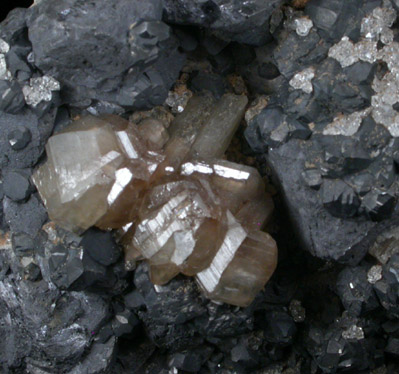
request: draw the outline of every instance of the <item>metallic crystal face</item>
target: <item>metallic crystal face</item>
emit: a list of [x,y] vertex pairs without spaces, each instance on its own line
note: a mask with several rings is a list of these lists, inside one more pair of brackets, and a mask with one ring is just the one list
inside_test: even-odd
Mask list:
[[243,306],[249,305],[271,276],[276,266],[277,247],[270,235],[260,231],[270,218],[273,208],[271,197],[267,194],[261,177],[256,169],[220,159],[243,116],[247,98],[242,96],[226,95],[217,104],[207,97],[193,97],[188,103],[185,111],[177,116],[168,131],[156,119],[149,119],[136,126],[117,116],[85,117],[74,122],[67,128],[51,137],[46,147],[47,161],[36,170],[33,179],[52,219],[61,226],[79,233],[94,225],[104,229],[117,229],[120,242],[125,248],[126,269],[133,269],[135,261],[142,259],[148,260],[151,280],[157,285],[165,284],[179,273],[195,277],[201,289],[212,300]]

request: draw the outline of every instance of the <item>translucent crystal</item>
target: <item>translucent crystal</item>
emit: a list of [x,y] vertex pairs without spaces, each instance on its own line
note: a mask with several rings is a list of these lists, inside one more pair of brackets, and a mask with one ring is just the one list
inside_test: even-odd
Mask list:
[[268,234],[261,231],[256,231],[247,233],[238,222],[234,218],[232,214],[228,212],[228,229],[223,242],[208,268],[200,272],[196,275],[196,279],[199,285],[208,297],[213,300],[230,303],[240,306],[245,306],[249,305],[256,295],[263,287],[274,271],[277,264],[277,256],[276,245],[272,238]]
[[165,100],[165,104],[168,105],[173,113],[179,113],[183,112],[189,100],[192,95],[191,91],[187,90],[181,93],[180,93],[172,91],[169,91],[167,99]]
[[394,22],[396,18],[396,11],[392,8],[391,4],[386,3],[383,7],[378,7],[373,10],[372,14],[368,15],[362,20],[361,27],[361,33],[365,38],[377,40],[380,35],[381,38],[383,33],[385,35]]
[[370,249],[369,248],[369,253],[378,260],[381,264],[385,264],[388,262],[392,255],[399,253],[399,228],[396,226],[392,228],[387,230],[386,230],[380,235],[376,239],[374,243]]
[[307,17],[301,17],[295,19],[296,33],[300,36],[307,36],[313,26],[313,23],[311,19]]
[[380,265],[375,265],[371,267],[367,274],[367,278],[369,283],[374,284],[381,279],[382,279],[382,266]]
[[315,69],[312,67],[310,67],[294,75],[294,76],[289,82],[290,85],[295,89],[299,89],[309,94],[312,93],[313,89],[313,85],[312,85],[311,81],[315,76]]
[[342,332],[342,336],[344,339],[355,340],[359,340],[364,339],[364,332],[362,328],[358,326],[354,325],[353,325],[349,327],[349,328]]
[[151,118],[143,120],[139,125],[138,130],[142,138],[142,139],[146,141],[148,147],[153,149],[158,150],[162,149],[169,139],[169,135],[168,132],[161,121]]
[[77,121],[63,131],[52,136],[46,146],[47,162],[38,168],[33,176],[33,180],[46,206],[51,219],[66,228],[80,232],[95,224],[103,228],[118,227],[130,220],[131,204],[127,204],[132,197],[138,198],[141,191],[145,186],[150,177],[149,165],[152,160],[150,156],[144,162],[142,158],[144,150],[133,128],[129,127],[127,122],[116,116],[106,116],[99,118],[89,116]]
[[11,78],[11,73],[7,70],[7,66],[6,62],[5,55],[0,53],[0,80],[10,80]]
[[37,78],[31,78],[29,85],[23,87],[22,89],[26,103],[34,107],[38,105],[41,101],[51,101],[52,97],[52,91],[60,91],[60,83],[50,76],[45,76]]
[[386,62],[388,67],[389,71],[396,74],[399,73],[399,62],[397,58],[397,57],[399,53],[399,43],[395,42],[394,42],[389,45],[384,46],[382,50],[380,52],[379,58]]
[[163,266],[162,277],[160,271],[151,273],[151,277],[155,284],[164,284],[180,271],[178,267],[183,264],[196,249],[197,239],[201,226],[210,220],[214,224],[222,219],[222,211],[208,195],[203,186],[196,181],[187,181],[183,179],[157,186],[148,193],[144,199],[141,211],[139,213],[139,222],[133,240],[134,245],[138,248],[144,257],[150,260],[150,265]]
[[363,61],[371,63],[376,62],[378,53],[377,48],[377,43],[376,41],[368,40],[364,40],[359,42],[355,45],[355,53],[360,60]]
[[390,2],[385,2],[384,6],[382,7],[378,7],[373,10],[372,15],[381,25],[387,27],[391,27],[395,21],[397,16],[397,14],[395,10],[392,6]]
[[392,29],[386,28],[381,32],[380,39],[382,43],[387,45],[393,42],[394,38],[394,34]]
[[[375,8],[372,13],[364,18],[361,25],[361,34],[363,38],[358,43],[353,44],[347,36],[343,37],[340,42],[330,48],[329,52],[329,56],[338,60],[343,68],[351,65],[359,60],[371,63],[380,60],[386,62],[389,70],[382,78],[375,76],[372,87],[375,92],[371,99],[371,106],[368,110],[339,116],[323,130],[323,134],[328,135],[343,135],[350,136],[356,133],[364,117],[363,113],[371,114],[376,123],[383,124],[393,137],[399,137],[399,115],[392,105],[399,103],[399,43],[394,41],[394,34],[391,28],[396,19],[397,14],[389,1],[384,1],[382,7]],[[379,40],[385,45],[382,49],[378,51],[377,44]]]
[[340,63],[343,68],[350,66],[355,63],[359,60],[359,58],[355,51],[355,45],[347,36],[343,36],[341,41],[331,47],[329,50],[328,57],[336,59]]
[[246,96],[239,96],[230,94],[226,94],[222,98],[216,105],[211,113],[209,121],[203,126],[192,147],[190,152],[191,156],[203,159],[219,158],[224,154],[243,117],[248,100]]
[[201,129],[205,123],[209,120],[214,102],[212,96],[193,96],[188,103],[184,111],[175,118],[168,129],[170,137],[164,148],[164,152],[166,157],[165,162],[161,165],[155,174],[156,178],[166,173],[175,172],[190,152],[191,148]]
[[372,87],[376,93],[372,98],[372,115],[375,121],[385,126],[392,136],[395,137],[399,136],[399,117],[397,111],[393,109],[393,105],[399,102],[399,77],[397,73],[389,72],[388,71],[382,79],[374,78]]
[[248,166],[234,163],[224,160],[217,160],[209,163],[198,161],[191,161],[183,164],[181,168],[181,174],[185,176],[191,176],[196,178],[208,180],[218,195],[222,197],[221,204],[227,209],[234,213],[238,219],[244,226],[258,229],[263,227],[269,221],[273,208],[273,203],[270,195],[265,193],[265,187],[261,177],[256,169]]
[[365,37],[369,39],[377,39],[384,26],[380,21],[371,15],[369,15],[362,20],[361,27],[361,34]]
[[364,118],[370,113],[371,109],[368,108],[362,111],[352,113],[348,115],[341,115],[334,118],[334,121],[327,125],[323,131],[323,135],[338,135],[351,136],[355,134],[358,130]]
[[51,137],[46,147],[47,161],[35,171],[33,179],[53,221],[64,227],[79,233],[94,225],[104,229],[116,228],[118,239],[125,250],[125,268],[130,270],[134,269],[136,260],[148,260],[152,283],[162,286],[179,273],[195,276],[202,290],[212,299],[240,306],[247,306],[271,276],[276,266],[277,248],[273,238],[260,230],[269,221],[273,208],[272,198],[265,191],[263,180],[255,168],[215,158],[222,156],[243,116],[247,98],[243,96],[227,95],[216,103],[208,97],[193,97],[182,114],[177,116],[169,128],[170,138],[162,123],[150,117],[136,126],[117,116],[105,115],[98,117],[88,116],[73,122],[69,127]]
[[5,54],[7,54],[9,52],[10,48],[9,44],[7,42],[0,38],[0,53]]

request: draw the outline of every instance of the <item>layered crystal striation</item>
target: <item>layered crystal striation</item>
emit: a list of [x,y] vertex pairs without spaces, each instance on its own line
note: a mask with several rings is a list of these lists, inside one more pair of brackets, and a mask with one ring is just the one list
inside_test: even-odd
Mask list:
[[47,160],[34,173],[33,180],[47,208],[50,218],[64,228],[80,233],[93,225],[105,229],[118,229],[118,237],[125,250],[126,268],[134,268],[135,261],[144,259],[148,261],[153,284],[163,285],[180,273],[195,277],[200,288],[209,299],[240,306],[249,305],[271,276],[277,264],[277,247],[270,235],[262,231],[272,214],[273,203],[257,170],[251,167],[227,161],[222,157],[243,116],[247,97],[228,94],[216,102],[208,96],[194,96],[187,105],[185,111],[179,114],[167,130],[159,120],[148,119],[136,126],[117,116],[109,115],[98,117],[89,116],[76,120],[68,127],[50,138],[46,148]]
[[108,115],[97,118],[90,116],[77,120],[65,130],[52,136],[46,145],[47,161],[37,169],[33,176],[33,180],[47,208],[50,218],[61,226],[76,232],[81,232],[94,225],[104,228],[118,228],[131,221],[139,199],[157,165],[163,159],[161,155],[147,151],[144,147],[136,129],[125,120],[117,116]]

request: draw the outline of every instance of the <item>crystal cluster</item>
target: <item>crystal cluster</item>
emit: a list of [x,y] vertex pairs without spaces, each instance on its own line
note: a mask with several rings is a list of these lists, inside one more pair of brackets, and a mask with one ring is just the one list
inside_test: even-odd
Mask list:
[[31,106],[36,107],[39,103],[43,101],[50,102],[52,99],[52,91],[60,91],[60,86],[59,82],[50,76],[42,76],[44,77],[32,78],[30,80],[30,84],[23,87],[23,92],[26,103]]
[[[388,68],[388,72],[381,78],[376,75],[373,82],[372,87],[375,93],[372,97],[370,111],[375,122],[384,125],[393,137],[399,137],[399,116],[393,106],[399,102],[399,66],[397,58],[399,51],[399,43],[394,40],[393,32],[391,28],[396,18],[397,13],[389,2],[385,2],[383,6],[375,8],[372,13],[363,19],[361,25],[361,40],[355,44],[346,36],[342,37],[341,41],[330,48],[328,56],[338,61],[343,68],[351,66],[359,61],[373,63],[379,60],[385,62]],[[361,122],[368,114],[365,111],[343,116],[339,121],[338,127],[336,125],[337,119],[324,131],[324,135],[341,135],[350,136],[355,134]],[[378,41],[382,43],[382,48],[378,50],[377,45]],[[356,123],[355,127],[352,123]]]
[[313,86],[311,82],[311,81],[315,76],[315,69],[312,67],[308,68],[307,68],[300,72],[294,75],[294,76],[289,82],[290,86],[294,88],[295,89],[299,89],[309,94],[313,92]]
[[188,103],[184,112],[177,116],[167,130],[158,120],[148,119],[135,126],[120,117],[109,115],[98,117],[88,116],[77,120],[64,130],[52,136],[46,146],[47,160],[34,174],[33,179],[46,206],[51,219],[63,227],[80,233],[95,225],[102,229],[119,229],[120,242],[125,246],[126,262],[143,258],[148,260],[152,282],[161,286],[180,273],[195,277],[201,289],[211,299],[240,306],[248,305],[268,280],[276,267],[277,249],[274,240],[261,229],[270,217],[273,207],[271,197],[266,194],[262,180],[256,169],[221,159],[243,116],[247,101],[246,97],[227,94],[217,102],[207,96],[194,96]]

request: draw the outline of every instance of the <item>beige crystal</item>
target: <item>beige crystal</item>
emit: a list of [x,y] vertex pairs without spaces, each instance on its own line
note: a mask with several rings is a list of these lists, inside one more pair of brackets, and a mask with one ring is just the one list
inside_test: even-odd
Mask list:
[[66,228],[80,233],[94,225],[104,229],[117,229],[117,238],[125,250],[126,269],[134,270],[136,260],[148,260],[152,283],[163,285],[180,273],[195,277],[200,288],[210,299],[239,306],[249,305],[271,276],[277,264],[277,247],[271,236],[261,230],[270,219],[273,208],[272,198],[265,192],[265,186],[257,170],[251,167],[230,162],[222,159],[224,153],[244,114],[247,97],[228,94],[216,103],[210,96],[193,96],[187,105],[185,111],[177,116],[167,130],[159,120],[148,118],[136,126],[117,116],[86,117],[76,121],[63,131],[51,137],[46,147],[47,161],[36,170],[33,179],[53,221]]

